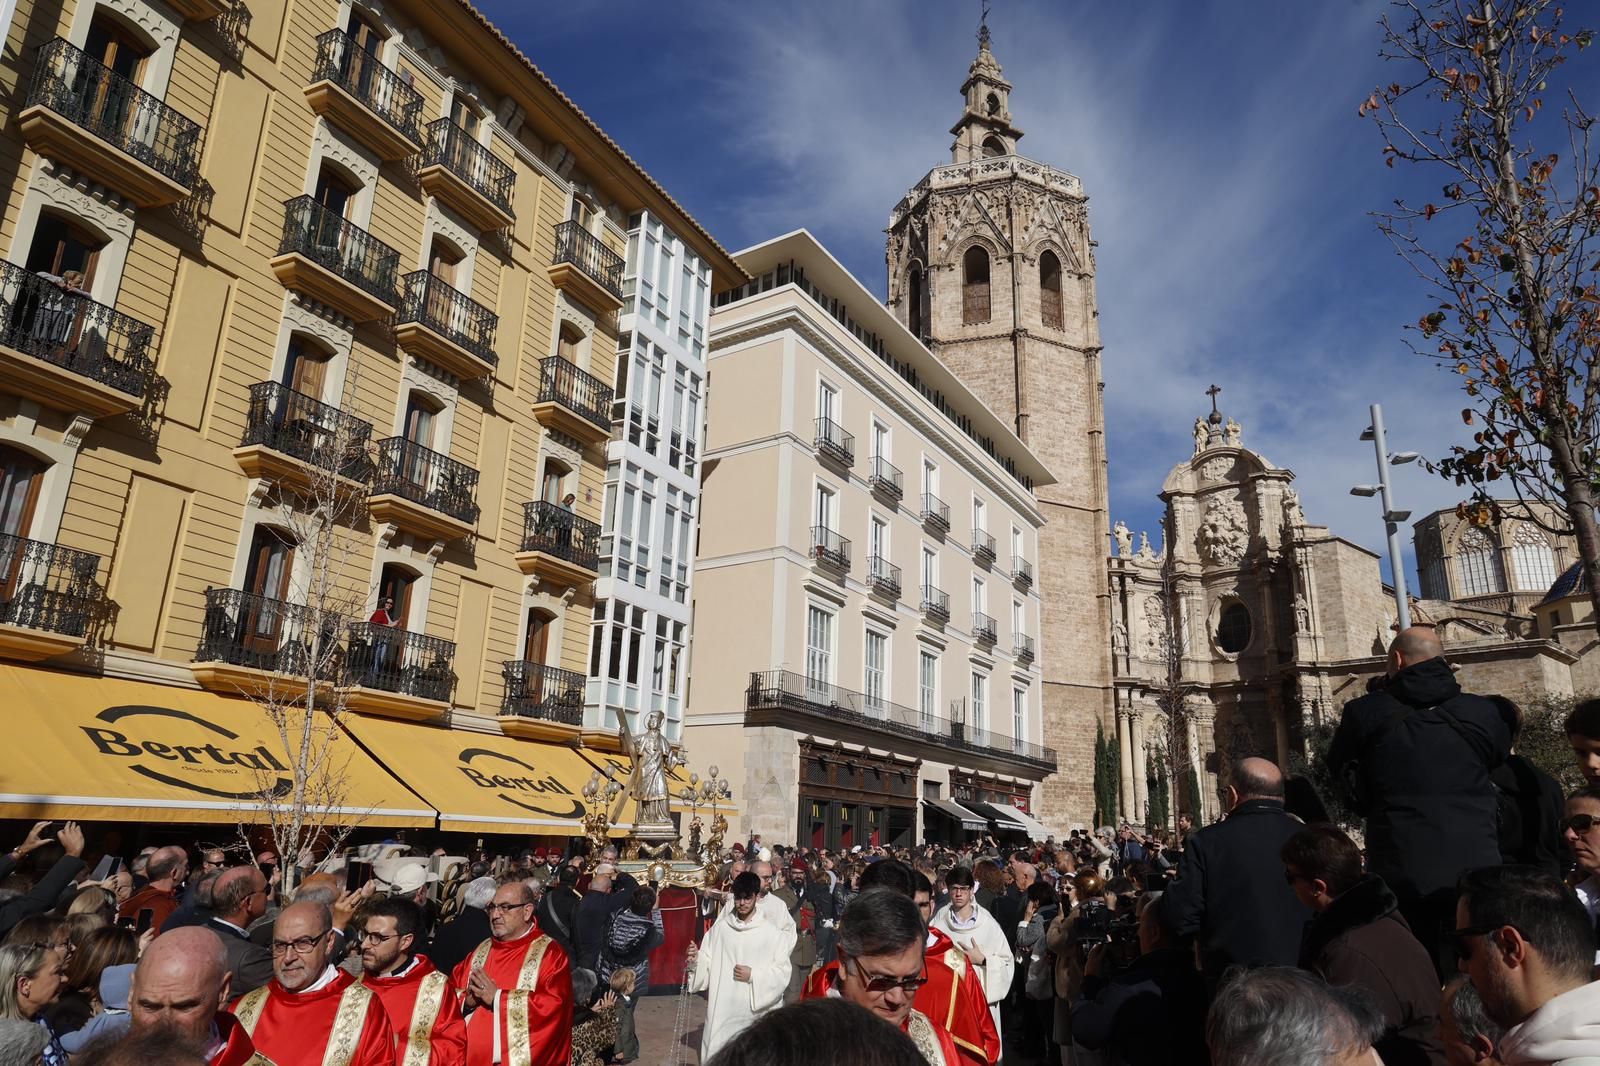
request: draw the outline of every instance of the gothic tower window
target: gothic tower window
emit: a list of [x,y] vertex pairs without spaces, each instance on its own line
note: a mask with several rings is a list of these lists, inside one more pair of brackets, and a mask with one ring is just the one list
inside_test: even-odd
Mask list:
[[986,104],[986,110],[989,115],[993,115],[998,114],[1000,107],[1000,102],[998,97],[994,92],[987,95]]
[[982,145],[983,156],[987,158],[1002,156],[1007,154],[1007,147],[1001,139],[995,136],[989,136],[984,141]]
[[1057,256],[1051,251],[1045,251],[1041,257],[1039,269],[1040,281],[1040,303],[1042,324],[1048,328],[1059,329],[1063,327],[1062,283],[1061,265]]
[[1502,563],[1497,547],[1481,529],[1469,527],[1460,538],[1457,562],[1461,585],[1460,594],[1466,596],[1490,594],[1505,591],[1505,577]]
[[974,245],[963,255],[963,324],[985,323],[990,320],[990,268],[988,254],[982,247]]
[[921,265],[914,263],[909,270],[906,293],[908,308],[907,323],[909,331],[921,341],[926,335],[923,309],[924,305],[924,279]]
[[1555,554],[1547,539],[1531,525],[1523,524],[1517,527],[1513,540],[1512,557],[1516,589],[1545,592],[1554,584],[1557,574]]

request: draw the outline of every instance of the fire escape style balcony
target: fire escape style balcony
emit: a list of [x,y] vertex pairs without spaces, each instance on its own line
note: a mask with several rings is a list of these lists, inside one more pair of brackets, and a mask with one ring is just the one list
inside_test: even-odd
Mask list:
[[332,472],[352,483],[365,483],[371,476],[371,461],[366,449],[373,433],[373,425],[276,382],[261,382],[251,386],[245,430],[233,456],[248,477],[274,480],[304,490],[311,488],[320,473]]
[[454,642],[399,628],[364,622],[350,624],[340,686],[348,707],[359,712],[414,721],[437,719],[447,713],[457,678],[453,668],[456,646]]
[[1020,556],[1013,556],[1012,562],[1013,578],[1014,582],[1023,589],[1031,588],[1034,579],[1032,563]]
[[974,562],[987,568],[991,566],[996,558],[996,544],[993,536],[975,528],[972,539],[972,551]]
[[498,158],[464,129],[447,118],[439,118],[425,127],[425,145],[419,163],[418,180],[424,191],[449,205],[480,230],[490,231],[508,228],[516,221],[511,205],[516,173],[512,166]]
[[949,505],[931,493],[925,491],[922,495],[921,520],[925,527],[940,535],[948,532],[951,527]]
[[67,289],[52,277],[33,273],[8,262],[0,262],[0,388],[36,400],[54,409],[107,417],[139,408],[156,376],[153,327],[94,301],[81,291]]
[[524,574],[537,576],[560,587],[574,587],[594,580],[598,569],[600,532],[598,524],[580,517],[556,502],[534,501],[525,504],[523,538],[515,559]]
[[868,483],[873,491],[891,502],[898,502],[903,496],[903,476],[901,471],[881,456],[873,456]]
[[401,348],[465,380],[491,379],[499,362],[494,346],[498,316],[426,270],[420,270],[403,276],[400,308],[395,318],[394,337]]
[[546,427],[566,434],[588,444],[598,444],[608,440],[610,433],[613,389],[594,376],[560,356],[550,356],[540,360],[540,382],[533,408],[534,417]]
[[1031,664],[1035,658],[1035,642],[1033,637],[1022,634],[1014,635],[1014,655],[1017,661],[1024,665]]
[[851,542],[837,533],[820,525],[811,527],[811,556],[818,564],[835,570],[847,572],[850,568]]
[[555,226],[556,249],[548,272],[552,283],[601,315],[608,315],[618,310],[623,304],[622,276],[624,268],[624,258],[586,230],[576,220],[568,220]]
[[915,709],[824,683],[787,670],[753,671],[746,693],[746,727],[776,725],[855,743],[861,743],[949,762],[951,750],[963,752],[962,766],[975,760],[999,768],[1018,768],[1054,772],[1058,763],[1054,749],[976,728],[967,723],[924,714]]
[[888,560],[878,556],[870,556],[868,562],[868,582],[870,592],[889,600],[898,600],[902,587],[902,573],[900,568],[891,564]]
[[530,661],[513,660],[502,663],[504,691],[500,713],[501,728],[504,733],[525,739],[544,740],[570,739],[581,728],[586,679],[584,674]]
[[420,152],[424,146],[419,122],[425,101],[421,94],[341,30],[331,29],[317,36],[317,56],[311,82],[304,91],[312,110],[353,134],[385,162],[399,161]]
[[947,623],[950,617],[949,594],[932,585],[922,585],[921,590],[921,609],[928,618],[940,624]]
[[285,201],[285,218],[279,254],[268,263],[281,283],[341,312],[359,324],[389,316],[399,304],[399,252],[320,204],[308,194]]
[[814,447],[822,458],[829,460],[841,467],[848,468],[853,465],[854,457],[855,439],[853,435],[845,431],[841,425],[826,417],[818,417],[815,421]]
[[330,687],[337,680],[344,651],[340,645],[345,621],[336,614],[235,589],[208,587],[201,637],[190,672],[203,688],[231,694],[303,696],[312,677]]
[[399,436],[377,441],[374,472],[368,506],[373,522],[394,525],[426,539],[449,540],[470,535],[480,514],[475,499],[479,471]]
[[38,49],[29,90],[17,123],[30,147],[115,190],[142,209],[170,205],[188,197],[196,180],[201,138],[200,126],[65,40],[58,37]]
[[98,555],[11,535],[0,535],[0,656],[25,661],[40,661],[73,651],[83,645],[103,594],[96,582],[100,559]]
[[976,641],[992,645],[997,641],[997,623],[993,617],[981,612],[975,612],[973,616],[972,633]]

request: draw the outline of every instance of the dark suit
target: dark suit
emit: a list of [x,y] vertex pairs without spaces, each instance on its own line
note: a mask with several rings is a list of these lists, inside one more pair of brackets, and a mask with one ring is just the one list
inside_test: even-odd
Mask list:
[[487,911],[475,907],[463,906],[456,916],[439,927],[433,940],[429,960],[440,970],[448,974],[462,961],[468,958],[477,947],[492,934]]
[[232,979],[230,994],[235,996],[242,995],[267,984],[274,972],[270,950],[252,942],[248,935],[216,918],[211,918],[204,926],[218,935],[223,942]]

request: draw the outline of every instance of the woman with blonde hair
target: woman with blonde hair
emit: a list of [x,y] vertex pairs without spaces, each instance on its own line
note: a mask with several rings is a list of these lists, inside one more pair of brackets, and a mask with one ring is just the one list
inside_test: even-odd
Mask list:
[[55,1004],[45,1014],[53,1031],[63,1037],[84,1027],[104,1007],[99,998],[102,972],[109,967],[137,962],[139,954],[138,938],[131,930],[115,925],[95,929],[83,939],[66,970],[65,983]]
[[42,944],[12,941],[0,946],[0,1018],[33,1022],[44,1027],[51,1035],[44,1054],[44,1066],[67,1066],[68,1056],[43,1018],[43,1012],[57,997],[65,982],[65,964],[63,952]]
[[81,914],[98,914],[102,916],[106,925],[113,924],[118,903],[112,893],[105,888],[97,885],[82,888],[69,904],[66,913],[68,918]]

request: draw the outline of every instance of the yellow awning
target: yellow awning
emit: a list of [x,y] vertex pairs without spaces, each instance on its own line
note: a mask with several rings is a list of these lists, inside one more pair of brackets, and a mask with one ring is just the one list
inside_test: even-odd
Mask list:
[[[632,769],[632,760],[623,755],[585,748],[581,754],[592,766],[603,774],[609,769],[615,769],[615,779],[625,783]],[[669,808],[675,812],[690,812],[690,805],[679,798],[682,790],[689,787],[690,768],[676,767],[668,773]],[[625,802],[617,822],[621,825],[631,825],[635,818],[635,803],[630,799]],[[719,800],[717,809],[726,816],[737,814],[737,807],[729,800]],[[702,812],[707,812],[709,808],[701,807]]]
[[[218,823],[259,821],[264,789],[281,792],[292,786],[289,759],[278,733],[262,709],[250,700],[144,682],[95,677],[10,665],[0,667],[0,692],[5,692],[11,742],[0,747],[0,817]],[[346,801],[332,810],[364,826],[432,826],[436,813],[345,737],[330,758],[344,766]]]
[[594,770],[571,749],[553,744],[376,719],[350,718],[346,726],[388,770],[408,781],[439,813],[439,827],[445,831],[495,833],[582,834],[583,802],[581,789]]

